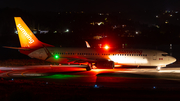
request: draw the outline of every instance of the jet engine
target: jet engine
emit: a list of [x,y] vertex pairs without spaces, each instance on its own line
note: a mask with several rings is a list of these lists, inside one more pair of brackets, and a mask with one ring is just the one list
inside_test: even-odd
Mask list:
[[114,69],[114,62],[112,61],[98,61],[95,65],[97,69]]

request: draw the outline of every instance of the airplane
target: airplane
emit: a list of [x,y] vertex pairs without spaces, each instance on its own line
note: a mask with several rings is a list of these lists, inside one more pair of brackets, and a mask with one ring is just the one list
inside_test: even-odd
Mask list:
[[112,49],[107,47],[103,48],[91,48],[88,42],[86,41],[87,48],[70,48],[56,47],[52,45],[44,43],[38,40],[37,38],[32,32],[21,18],[22,17],[14,17],[17,29],[21,47],[7,47],[5,48],[18,49],[20,53],[27,55],[32,58],[35,58],[51,62],[55,62],[61,64],[81,64],[86,65],[86,70],[89,71],[94,68],[103,68],[113,69],[115,66],[120,65],[139,66],[156,66],[158,71],[163,67],[176,61],[177,60],[173,57],[168,55],[168,53],[161,51],[157,50],[139,49]]

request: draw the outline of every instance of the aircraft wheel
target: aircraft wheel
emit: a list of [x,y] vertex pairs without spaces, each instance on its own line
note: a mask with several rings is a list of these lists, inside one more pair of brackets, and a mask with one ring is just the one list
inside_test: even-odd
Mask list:
[[158,71],[162,70],[161,69],[161,66],[159,66],[155,69]]

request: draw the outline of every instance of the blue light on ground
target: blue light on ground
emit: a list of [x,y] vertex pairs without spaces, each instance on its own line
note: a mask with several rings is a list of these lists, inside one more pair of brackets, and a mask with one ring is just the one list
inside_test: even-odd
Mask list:
[[94,86],[94,88],[99,88],[96,83]]

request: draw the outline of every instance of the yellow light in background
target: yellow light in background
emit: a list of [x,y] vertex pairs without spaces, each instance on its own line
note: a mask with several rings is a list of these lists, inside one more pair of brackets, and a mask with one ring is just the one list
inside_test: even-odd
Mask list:
[[170,22],[168,21],[167,19],[165,22],[166,24]]

